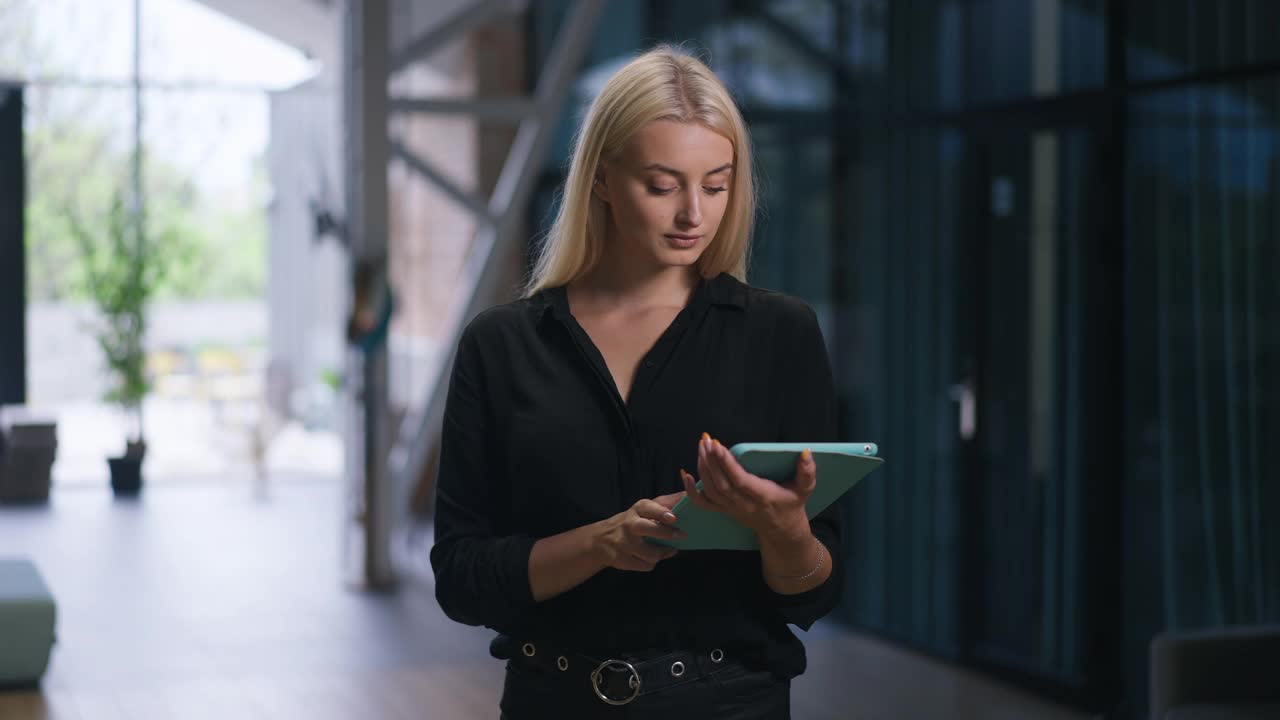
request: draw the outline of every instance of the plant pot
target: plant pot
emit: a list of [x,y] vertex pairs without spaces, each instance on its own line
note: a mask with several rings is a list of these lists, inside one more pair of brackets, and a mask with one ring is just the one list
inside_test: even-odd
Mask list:
[[140,493],[142,486],[142,459],[138,458],[122,457],[122,458],[108,458],[111,475],[111,484],[114,494],[118,496],[136,496]]

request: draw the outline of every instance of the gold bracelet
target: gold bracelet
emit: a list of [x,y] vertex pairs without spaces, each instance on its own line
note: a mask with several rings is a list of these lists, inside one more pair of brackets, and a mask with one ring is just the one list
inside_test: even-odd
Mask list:
[[805,580],[812,576],[821,570],[825,561],[825,548],[821,541],[816,538],[815,539],[819,549],[819,559],[816,566],[812,570],[805,574],[796,576],[771,575],[775,579],[793,581]]

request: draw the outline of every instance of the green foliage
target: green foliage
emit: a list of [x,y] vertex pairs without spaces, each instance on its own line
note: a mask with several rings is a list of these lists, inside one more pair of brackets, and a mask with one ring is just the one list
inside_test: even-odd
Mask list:
[[[26,138],[29,183],[26,213],[28,260],[28,291],[31,301],[92,300],[93,293],[77,240],[67,232],[65,217],[69,207],[76,207],[84,219],[107,216],[115,190],[131,171],[127,148],[114,148],[107,133],[70,118],[31,125]],[[213,205],[181,170],[148,154],[144,156],[145,199],[147,224],[169,230],[168,269],[154,291],[155,299],[260,298],[265,290],[267,219],[261,208],[230,209]],[[266,184],[264,170],[257,181]]]
[[[99,315],[95,336],[114,381],[104,399],[119,404],[136,417],[150,388],[146,374],[145,336],[147,307],[164,279],[175,248],[180,247],[175,239],[179,236],[170,227],[150,232],[143,216],[126,207],[123,192],[117,191],[112,195],[105,217],[99,222],[88,224],[75,207],[68,207],[63,217],[69,235],[76,245],[89,291]],[[137,436],[142,435],[139,420]]]

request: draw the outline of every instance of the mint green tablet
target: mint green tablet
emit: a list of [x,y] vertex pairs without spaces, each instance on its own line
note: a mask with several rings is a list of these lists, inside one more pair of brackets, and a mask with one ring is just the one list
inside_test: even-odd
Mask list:
[[[806,505],[807,515],[813,518],[883,463],[883,459],[875,456],[878,450],[874,443],[740,443],[729,448],[744,469],[760,477],[780,482],[791,482],[800,453],[807,448],[813,453],[816,465],[817,484]],[[699,508],[687,498],[682,498],[672,510],[678,519],[677,526],[689,535],[684,540],[646,539],[655,544],[686,550],[711,549],[756,550],[759,546],[755,533],[724,514]],[[700,491],[703,483],[700,479],[697,486]]]

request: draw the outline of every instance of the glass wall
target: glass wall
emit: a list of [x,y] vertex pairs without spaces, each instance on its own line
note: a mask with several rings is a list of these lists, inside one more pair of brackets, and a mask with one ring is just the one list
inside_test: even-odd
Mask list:
[[[817,309],[837,374],[843,436],[878,442],[888,461],[880,473],[844,499],[848,584],[837,618],[856,627],[977,668],[1077,706],[1135,718],[1145,714],[1148,643],[1164,630],[1280,621],[1280,537],[1264,520],[1280,509],[1280,468],[1261,445],[1280,431],[1280,291],[1265,279],[1280,269],[1277,175],[1280,171],[1280,46],[1263,41],[1280,11],[1268,2],[1119,3],[1102,0],[793,0],[755,3],[620,2],[640,29],[605,31],[616,45],[595,48],[589,76],[660,40],[700,47],[739,100],[758,150],[764,197],[750,282],[802,296]],[[547,219],[566,156],[550,160],[535,217]],[[566,114],[562,130],[567,142],[578,116]]]
[[[269,419],[264,413],[271,336],[268,318],[270,224],[298,188],[273,188],[269,174],[273,93],[294,91],[318,69],[299,52],[193,0],[143,0],[108,4],[91,0],[12,0],[0,3],[0,75],[24,84],[24,153],[26,161],[27,403],[58,418],[60,443],[53,481],[64,486],[99,486],[106,480],[106,458],[121,453],[127,426],[113,405],[102,401],[112,382],[93,331],[100,321],[94,269],[101,273],[112,239],[107,229],[113,203],[131,208],[139,175],[143,226],[156,251],[150,257],[158,271],[149,308],[145,351],[150,389],[142,416],[148,438],[148,478],[162,482],[242,475],[266,470]],[[276,469],[328,477],[338,468],[336,434],[308,432],[298,424],[271,435],[300,440],[296,450],[277,443],[271,461]],[[276,402],[281,383],[273,383],[271,405],[285,413],[327,400],[324,415],[333,417],[332,395],[316,376],[297,383],[304,391]],[[312,245],[309,227],[304,236],[276,234],[274,244]],[[294,178],[315,170],[319,146],[296,168]]]
[[841,399],[842,433],[879,442],[884,456],[894,458],[881,469],[879,482],[869,482],[846,500],[849,562],[857,571],[849,574],[842,617],[855,624],[871,627],[910,644],[957,656],[961,653],[961,590],[957,581],[962,554],[959,520],[961,446],[957,413],[951,412],[949,394],[963,359],[956,339],[964,321],[957,306],[966,291],[959,268],[964,260],[961,229],[968,167],[960,131],[947,129],[871,130],[854,139],[843,227],[848,235],[838,271],[841,291],[835,325],[825,329],[829,345],[835,348]]
[[1225,71],[1280,61],[1280,45],[1274,41],[1275,29],[1280,26],[1280,6],[1268,0],[1234,0],[1227,2],[1212,0],[1184,0],[1175,4],[1157,0],[1131,0],[1126,3],[1128,32],[1127,53],[1131,79],[1139,81],[1174,78],[1198,71],[1214,70]]
[[1136,95],[1130,100],[1126,199],[1131,259],[1126,277],[1130,333],[1126,341],[1127,525],[1132,541],[1126,549],[1126,658],[1135,683],[1140,676],[1148,638],[1160,630],[1274,622],[1280,618],[1280,528],[1266,520],[1280,508],[1280,464],[1266,448],[1280,433],[1280,287],[1272,281],[1280,267],[1280,74],[1227,83],[1198,85]]

